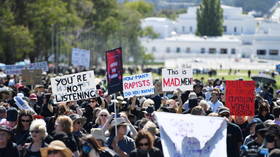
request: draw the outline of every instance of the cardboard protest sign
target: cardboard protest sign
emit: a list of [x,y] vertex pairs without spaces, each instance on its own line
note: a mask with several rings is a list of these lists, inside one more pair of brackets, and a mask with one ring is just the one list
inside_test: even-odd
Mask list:
[[41,78],[42,72],[42,70],[22,70],[22,84],[27,85],[32,85],[41,84],[42,80]]
[[59,77],[51,78],[51,82],[52,92],[54,97],[54,101],[57,102],[63,102],[74,101],[79,100],[92,98],[96,96],[96,88],[94,75],[94,71],[86,71],[88,72],[83,72],[74,74],[61,76]]
[[72,51],[72,65],[77,66],[85,66],[83,67],[89,68],[90,64],[90,50],[81,49],[75,48],[73,48]]
[[117,49],[110,50],[106,52],[106,68],[107,74],[108,90],[108,94],[112,94],[123,90],[123,73],[122,54],[122,50],[121,48],[117,48]]
[[180,114],[160,112],[155,112],[156,119],[159,125],[162,145],[164,157],[227,157],[226,137],[227,139],[227,123],[225,119],[220,117],[215,117],[199,116]]
[[230,109],[231,115],[244,116],[254,116],[255,114],[255,82],[253,81],[226,81],[226,94],[225,92],[226,98],[226,106]]
[[154,88],[153,84],[152,75],[151,73],[145,73],[141,74],[135,75],[123,77],[123,94],[125,98],[127,98],[135,96],[141,96],[154,94]]
[[193,90],[193,76],[192,69],[188,68],[189,69],[162,69],[162,87],[163,91],[173,91],[179,88],[180,89],[183,91],[189,90]]

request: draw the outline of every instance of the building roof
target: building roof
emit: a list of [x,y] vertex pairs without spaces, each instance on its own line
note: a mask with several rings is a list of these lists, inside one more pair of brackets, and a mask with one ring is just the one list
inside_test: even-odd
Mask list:
[[190,41],[201,42],[205,41],[216,42],[241,42],[241,40],[237,37],[235,36],[225,35],[217,37],[201,37],[189,34],[185,35],[185,34],[183,35],[178,35],[166,38],[165,39],[165,40],[170,41]]

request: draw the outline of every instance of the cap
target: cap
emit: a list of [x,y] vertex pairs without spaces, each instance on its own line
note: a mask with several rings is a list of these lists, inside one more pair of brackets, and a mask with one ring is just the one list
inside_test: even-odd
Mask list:
[[197,99],[197,96],[195,92],[190,92],[189,97],[189,99]]
[[253,124],[262,123],[262,120],[258,118],[254,118],[248,125],[248,127],[251,127]]
[[229,108],[225,107],[221,107],[220,109],[219,107],[218,113],[219,115],[227,113],[228,114],[230,114],[230,112]]
[[33,94],[30,94],[29,99],[32,100],[37,100],[37,95],[35,93],[31,93]]
[[6,125],[0,125],[0,131],[4,131],[10,134],[12,130],[11,129],[11,128]]

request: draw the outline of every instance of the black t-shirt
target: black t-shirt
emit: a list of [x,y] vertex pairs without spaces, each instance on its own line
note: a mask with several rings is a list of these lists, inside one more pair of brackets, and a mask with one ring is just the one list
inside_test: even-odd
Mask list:
[[18,151],[15,143],[8,143],[7,147],[5,148],[0,148],[0,157],[19,157],[19,153]]
[[163,155],[161,151],[157,148],[152,148],[152,149],[147,152],[148,151],[142,151],[138,149],[134,149],[129,155],[129,157],[148,157],[148,153],[149,155],[149,157],[163,157]]
[[239,143],[241,144],[243,140],[243,138],[241,130],[239,126],[235,124],[229,122],[227,128],[227,156],[230,157],[240,157],[240,152]]

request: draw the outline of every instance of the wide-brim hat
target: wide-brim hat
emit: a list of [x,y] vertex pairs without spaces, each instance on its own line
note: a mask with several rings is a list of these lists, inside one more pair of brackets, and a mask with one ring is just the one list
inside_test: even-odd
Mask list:
[[68,149],[62,141],[56,140],[54,141],[53,141],[47,146],[49,147],[42,148],[40,149],[41,155],[41,157],[47,157],[48,155],[48,151],[51,150],[57,150],[61,151],[64,155],[66,157],[72,157],[72,152],[69,148]]
[[91,135],[97,140],[102,140],[104,143],[106,141],[106,137],[104,133],[101,128],[92,128],[91,131]]
[[120,117],[115,119],[111,122],[111,127],[118,125],[117,126],[125,125],[129,125],[130,124],[126,122],[124,118]]
[[76,121],[80,121],[82,124],[83,126],[86,122],[86,118],[79,116],[81,115],[76,114],[73,114],[69,115],[69,116],[73,122],[74,124]]

